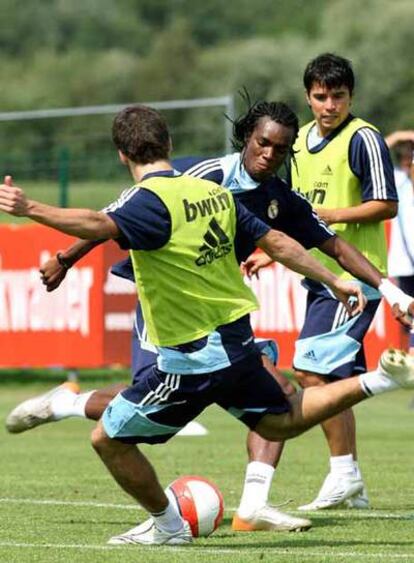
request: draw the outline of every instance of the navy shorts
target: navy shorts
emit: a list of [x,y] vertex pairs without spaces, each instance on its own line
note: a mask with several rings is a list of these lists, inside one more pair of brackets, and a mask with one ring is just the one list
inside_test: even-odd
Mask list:
[[332,380],[346,378],[366,371],[366,362],[362,341],[367,332],[379,305],[380,299],[369,300],[363,312],[354,317],[350,317],[342,303],[332,298],[312,292],[308,292],[306,314],[303,328],[295,344],[295,351],[293,364],[295,369],[301,370],[323,375]]
[[262,417],[267,414],[281,414],[290,411],[290,404],[277,382],[262,365],[260,353],[249,356],[227,368],[207,374],[181,375],[162,372],[154,366],[140,375],[135,384],[124,390],[113,399],[104,412],[102,420],[104,428],[109,437],[118,439],[127,443],[163,443],[170,439],[188,423],[195,418],[208,406],[215,403],[253,430]]
[[[142,376],[150,373],[157,362],[157,352],[156,347],[149,343],[147,339],[146,329],[142,314],[141,308],[138,303],[133,327],[131,343],[131,370],[132,384],[136,384]],[[255,339],[255,343],[258,350],[262,355],[266,355],[275,366],[277,364],[279,353],[278,346],[273,340],[267,339]]]

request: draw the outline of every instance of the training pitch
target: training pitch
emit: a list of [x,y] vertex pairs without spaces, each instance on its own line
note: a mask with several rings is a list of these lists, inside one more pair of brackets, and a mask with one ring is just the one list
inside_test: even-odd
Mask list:
[[[182,474],[198,474],[212,479],[222,490],[225,501],[225,516],[222,525],[211,537],[197,540],[189,547],[163,547],[107,546],[106,539],[132,527],[147,516],[116,485],[89,445],[89,435],[94,423],[79,419],[72,419],[41,427],[20,435],[9,435],[4,429],[4,419],[9,410],[22,400],[51,388],[49,383],[2,384],[0,379],[1,450],[0,537],[0,561],[9,562],[130,562],[134,561],[180,563],[204,561],[248,562],[267,561],[300,562],[345,561],[414,561],[414,410],[409,409],[413,394],[400,392],[372,399],[356,408],[361,466],[373,509],[366,511],[339,509],[308,514],[315,526],[305,533],[232,533],[231,518],[239,498],[244,477],[246,432],[240,424],[218,408],[210,408],[199,419],[209,430],[208,436],[175,438],[167,445],[143,448],[155,465],[164,486]],[[288,443],[273,484],[271,502],[277,504],[292,499],[282,510],[294,512],[297,506],[313,499],[327,472],[328,456],[320,428],[316,428],[299,438]],[[92,389],[106,383],[102,380],[93,382]],[[81,380],[83,391],[92,388]]]

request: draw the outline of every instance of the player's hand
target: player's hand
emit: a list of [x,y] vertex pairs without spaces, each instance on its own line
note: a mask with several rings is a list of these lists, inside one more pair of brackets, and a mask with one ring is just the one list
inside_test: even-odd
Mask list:
[[66,276],[67,269],[59,263],[56,257],[52,257],[43,264],[39,270],[41,275],[41,279],[42,283],[46,286],[46,291],[50,292],[58,288]]
[[336,222],[337,222],[335,216],[335,210],[333,209],[327,209],[315,207],[315,211],[316,211],[320,219],[321,219],[328,225],[330,225]]
[[331,287],[335,295],[344,305],[348,313],[352,316],[354,316],[361,313],[366,306],[367,300],[360,287],[360,286],[354,283],[344,281],[338,278]]
[[407,312],[405,313],[400,309],[398,304],[394,304],[391,309],[392,311],[393,317],[405,327],[412,328],[413,324],[414,316],[414,301],[412,301],[408,308]]
[[250,278],[254,275],[258,278],[258,273],[261,269],[270,265],[273,261],[268,255],[262,252],[255,252],[249,256],[246,260],[240,264],[242,274]]
[[29,203],[23,190],[13,185],[12,176],[5,176],[4,183],[0,185],[0,210],[1,210],[14,216],[26,216],[29,208]]

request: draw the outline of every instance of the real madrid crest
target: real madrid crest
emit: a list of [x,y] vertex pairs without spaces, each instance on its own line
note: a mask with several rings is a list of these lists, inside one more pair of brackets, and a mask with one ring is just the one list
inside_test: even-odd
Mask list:
[[274,200],[271,200],[267,211],[268,217],[271,219],[275,219],[279,213],[278,202],[276,199],[272,199]]

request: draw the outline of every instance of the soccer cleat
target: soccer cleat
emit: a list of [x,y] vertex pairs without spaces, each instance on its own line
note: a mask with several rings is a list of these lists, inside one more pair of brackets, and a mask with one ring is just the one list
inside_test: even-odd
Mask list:
[[397,383],[400,387],[408,389],[414,388],[414,357],[401,350],[389,349],[383,352],[380,358],[379,365],[380,369],[385,373],[385,375]]
[[346,508],[363,510],[370,508],[369,501],[366,488],[364,487],[362,491],[354,496],[349,498],[344,501],[344,505]]
[[177,532],[172,533],[164,531],[158,528],[152,518],[149,518],[148,520],[124,533],[120,535],[110,538],[107,543],[113,545],[137,544],[150,545],[183,545],[190,544],[193,540],[190,527],[187,521],[183,521],[183,528]]
[[68,381],[46,393],[27,400],[21,403],[14,409],[10,413],[7,417],[5,425],[7,430],[11,433],[20,433],[45,423],[53,421],[53,414],[51,408],[51,401],[59,394],[68,390],[78,394],[80,391],[79,385],[74,382]]
[[276,508],[268,505],[266,505],[255,511],[251,517],[247,519],[242,519],[236,512],[232,521],[232,530],[238,532],[267,531],[293,531],[298,532],[308,530],[313,525],[309,519],[295,517],[282,512]]
[[337,507],[343,503],[348,499],[362,492],[364,487],[362,480],[351,475],[333,476],[330,472],[324,482],[315,500],[308,504],[300,506],[298,509],[302,511],[313,511],[327,509]]

